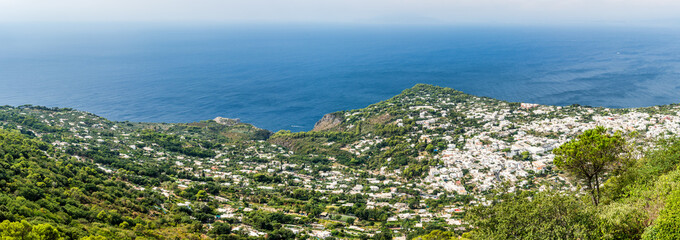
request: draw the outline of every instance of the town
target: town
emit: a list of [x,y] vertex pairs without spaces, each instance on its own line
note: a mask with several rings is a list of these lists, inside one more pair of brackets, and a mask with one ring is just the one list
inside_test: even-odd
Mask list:
[[[464,218],[466,210],[472,206],[488,204],[488,197],[496,191],[514,191],[518,189],[577,189],[562,174],[554,169],[552,150],[586,130],[602,126],[613,132],[619,131],[634,143],[647,143],[680,133],[680,106],[673,105],[631,109],[615,109],[581,106],[549,106],[526,103],[514,103],[470,95],[451,89],[419,84],[390,99],[361,109],[332,113],[324,117],[313,131],[296,133],[283,130],[273,133],[234,119],[220,118],[193,123],[156,123],[114,122],[92,114],[76,110],[30,106],[0,107],[0,126],[5,129],[13,129],[50,143],[59,151],[74,156],[78,161],[96,164],[97,171],[124,182],[137,191],[147,192],[158,197],[148,215],[156,217],[172,213],[189,225],[204,232],[194,237],[201,238],[226,224],[230,227],[228,233],[254,238],[291,234],[300,239],[314,238],[321,239],[411,239],[437,229],[463,233],[470,227]],[[650,144],[639,144],[645,148],[652,148]]]

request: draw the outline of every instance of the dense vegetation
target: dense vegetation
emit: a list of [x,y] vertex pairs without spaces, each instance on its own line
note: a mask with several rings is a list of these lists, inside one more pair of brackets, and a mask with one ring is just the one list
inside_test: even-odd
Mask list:
[[[94,165],[81,162],[74,158],[54,151],[52,146],[41,141],[25,137],[18,133],[0,129],[0,154],[3,158],[0,169],[0,185],[3,189],[0,193],[0,221],[6,221],[2,226],[12,230],[3,230],[2,233],[22,239],[19,235],[37,235],[38,239],[57,239],[63,237],[70,239],[76,239],[90,235],[117,236],[129,236],[136,225],[141,235],[157,236],[152,232],[143,231],[155,217],[153,208],[159,204],[159,196],[151,192],[134,191],[124,182],[115,180],[98,170]],[[25,230],[15,230],[21,227]]]

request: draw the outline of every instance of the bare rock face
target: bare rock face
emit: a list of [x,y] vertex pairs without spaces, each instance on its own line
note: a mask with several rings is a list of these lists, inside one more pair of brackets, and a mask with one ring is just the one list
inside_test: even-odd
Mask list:
[[320,120],[315,124],[313,130],[311,131],[322,131],[331,129],[338,126],[343,120],[343,118],[341,115],[333,113],[329,113],[324,115],[321,120]]
[[240,123],[240,119],[234,119],[219,117],[214,118],[216,119],[212,119],[216,122],[220,124],[226,125],[228,126],[235,125]]

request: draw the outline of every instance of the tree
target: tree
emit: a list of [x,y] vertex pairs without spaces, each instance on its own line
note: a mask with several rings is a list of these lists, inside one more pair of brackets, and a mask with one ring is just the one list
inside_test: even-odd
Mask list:
[[36,239],[43,240],[57,240],[62,239],[59,232],[56,228],[51,225],[47,224],[40,224],[33,227],[32,232],[36,235]]
[[526,191],[522,191],[515,193],[507,193],[495,196],[491,205],[487,206],[480,205],[469,209],[466,213],[465,220],[476,228],[462,236],[465,238],[476,239],[573,239],[596,239],[598,232],[594,208],[575,196],[568,194],[549,191],[540,192]]
[[47,224],[41,224],[34,226],[29,223],[25,220],[23,220],[20,222],[11,222],[8,220],[4,220],[0,225],[0,239],[7,240],[17,239],[28,240],[59,240],[63,239],[60,233],[56,228],[51,225]]
[[106,240],[106,237],[105,237],[98,235],[96,236],[89,236],[81,238],[80,240]]
[[425,149],[426,152],[430,153],[434,152],[435,148],[432,144],[427,144],[426,148]]
[[205,200],[208,196],[207,192],[203,190],[199,190],[195,196],[197,200]]
[[421,197],[417,196],[415,197],[414,197],[409,200],[408,207],[411,209],[418,209],[420,206],[420,198]]
[[32,230],[32,225],[23,219],[21,222],[11,222],[5,219],[0,225],[0,236],[4,239],[27,239]]
[[680,189],[673,191],[670,195],[666,200],[666,204],[664,208],[660,213],[659,217],[656,219],[655,223],[646,230],[641,239],[648,239],[652,240],[661,239],[680,239],[680,231],[678,231],[680,228]]
[[222,235],[229,235],[231,232],[231,227],[228,223],[218,222],[214,224],[213,223],[213,227],[210,231],[211,236],[215,238],[217,238]]
[[562,145],[553,151],[555,155],[554,164],[559,168],[565,171],[575,178],[585,183],[591,195],[592,201],[595,206],[599,205],[600,189],[600,183],[603,181],[606,174],[616,163],[620,162],[622,153],[625,151],[625,140],[618,132],[612,135],[607,133],[607,129],[603,127],[600,126],[586,131],[572,140]]
[[392,240],[393,238],[393,236],[391,230],[387,228],[382,228],[380,231],[380,233],[375,234],[372,239],[377,240]]
[[458,239],[456,234],[454,232],[438,230],[434,230],[428,234],[419,237],[420,240],[449,240]]
[[276,230],[275,230],[270,234],[269,234],[267,239],[270,240],[282,240],[295,239],[295,235],[291,230],[284,228],[280,228]]

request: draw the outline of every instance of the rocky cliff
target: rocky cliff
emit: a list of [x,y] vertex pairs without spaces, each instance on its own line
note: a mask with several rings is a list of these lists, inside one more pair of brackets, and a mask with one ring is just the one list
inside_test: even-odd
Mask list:
[[340,113],[330,113],[323,116],[322,119],[315,123],[314,127],[312,131],[323,131],[335,128],[336,127],[342,122],[344,118],[343,117]]

